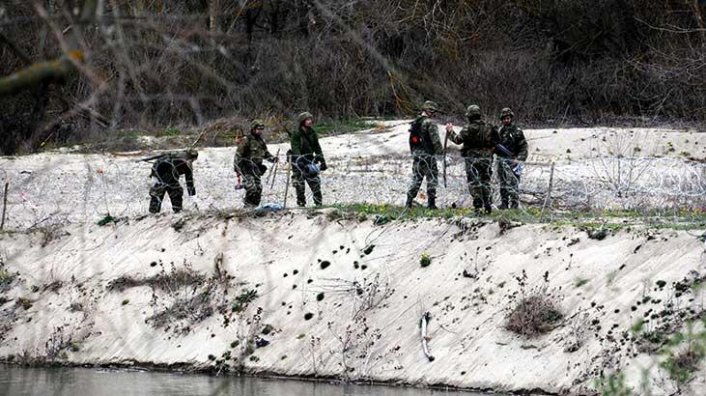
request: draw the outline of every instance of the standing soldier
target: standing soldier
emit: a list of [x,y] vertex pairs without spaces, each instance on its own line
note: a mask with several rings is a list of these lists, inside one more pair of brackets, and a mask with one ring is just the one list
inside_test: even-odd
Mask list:
[[180,175],[185,175],[187,189],[189,196],[195,196],[195,191],[192,168],[194,160],[198,159],[198,151],[190,149],[177,154],[171,153],[158,157],[151,170],[151,176],[156,177],[157,181],[150,191],[151,198],[149,208],[150,213],[157,213],[160,211],[162,202],[166,193],[168,194],[171,202],[173,211],[177,213],[182,210],[183,190],[179,182]]
[[413,170],[412,181],[407,193],[406,207],[412,207],[414,201],[425,177],[427,181],[427,190],[428,208],[432,209],[436,209],[436,190],[438,183],[438,169],[436,155],[441,155],[443,150],[438,131],[438,127],[431,119],[438,111],[438,105],[432,101],[425,101],[423,105],[421,114],[411,124],[409,141],[413,162]]
[[277,158],[272,155],[268,150],[262,135],[265,125],[259,120],[253,120],[250,126],[250,132],[238,145],[234,159],[234,168],[235,172],[242,176],[243,185],[246,191],[244,199],[244,206],[247,208],[253,208],[258,206],[261,200],[262,190],[261,176],[265,173],[267,167],[263,164],[263,160],[267,160],[272,163],[276,162]]
[[499,132],[500,144],[496,153],[498,158],[497,165],[498,178],[500,186],[501,204],[499,209],[518,208],[519,182],[524,160],[526,161],[528,154],[528,145],[522,130],[513,124],[514,114],[510,108],[503,108],[500,113],[500,118],[502,126]]
[[463,144],[461,154],[464,159],[469,191],[473,199],[473,204],[476,214],[480,214],[483,208],[488,215],[492,210],[492,199],[490,186],[492,167],[492,153],[499,140],[497,128],[482,121],[480,107],[476,105],[469,105],[465,114],[468,122],[458,134],[454,131],[451,124],[446,125],[446,129],[450,140],[457,144]]
[[296,193],[297,205],[303,208],[306,204],[305,189],[305,181],[308,185],[312,192],[315,205],[322,206],[322,200],[321,185],[319,171],[325,171],[327,167],[317,135],[313,128],[314,121],[312,113],[304,112],[298,115],[298,128],[290,135],[291,153],[290,159],[292,167],[292,180]]

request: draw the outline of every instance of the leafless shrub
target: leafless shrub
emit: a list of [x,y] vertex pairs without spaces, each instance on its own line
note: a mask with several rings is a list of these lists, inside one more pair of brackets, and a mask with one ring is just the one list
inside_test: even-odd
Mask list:
[[109,282],[107,286],[108,290],[115,291],[123,291],[129,288],[144,286],[150,286],[151,288],[166,291],[173,291],[182,286],[188,286],[196,288],[203,284],[205,276],[199,274],[186,265],[184,268],[180,268],[172,267],[170,272],[166,272],[163,267],[159,274],[145,278],[137,278],[130,276],[122,276]]
[[164,328],[168,326],[173,326],[175,332],[179,334],[186,334],[191,330],[191,326],[200,322],[213,315],[214,311],[211,298],[211,289],[206,289],[200,293],[189,298],[179,298],[172,304],[168,307],[147,318],[147,322],[156,328]]
[[[469,99],[494,113],[504,105],[520,109],[528,121],[592,123],[623,116],[656,118],[665,116],[698,119],[704,118],[703,77],[703,9],[688,2],[665,2],[645,8],[640,0],[550,2],[497,0],[430,2],[402,0],[352,3],[344,0],[231,2],[211,0],[199,2],[174,2],[158,1],[134,3],[99,2],[13,2],[4,8],[0,76],[7,76],[52,59],[65,62],[72,51],[79,54],[57,78],[35,78],[22,89],[0,99],[0,107],[7,110],[0,121],[0,152],[9,153],[105,136],[105,132],[128,128],[155,131],[169,127],[202,127],[220,116],[288,115],[305,108],[336,117],[371,115],[411,114],[420,99],[432,96],[459,113]],[[213,136],[230,133],[230,124],[213,128]]]
[[564,316],[550,297],[542,294],[536,294],[522,299],[509,315],[506,324],[506,328],[511,331],[520,335],[530,338],[544,334],[554,329]]

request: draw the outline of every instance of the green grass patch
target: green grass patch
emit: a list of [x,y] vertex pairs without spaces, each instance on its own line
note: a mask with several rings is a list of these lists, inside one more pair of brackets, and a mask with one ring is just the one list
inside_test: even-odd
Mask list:
[[314,128],[319,136],[326,136],[343,134],[356,132],[362,130],[369,129],[375,127],[370,122],[362,119],[350,118],[352,119],[328,120],[322,121],[315,123]]
[[[618,231],[637,225],[643,225],[650,228],[661,229],[690,230],[706,228],[706,213],[700,210],[683,210],[672,213],[653,211],[644,212],[636,211],[609,210],[573,211],[556,211],[542,214],[539,207],[530,207],[521,209],[497,210],[489,215],[483,215],[478,218],[494,221],[517,222],[527,224],[545,224],[558,227],[573,226],[585,231],[599,240]],[[420,206],[408,208],[386,204],[356,203],[354,204],[337,204],[330,207],[336,210],[328,215],[329,220],[343,219],[364,221],[370,219],[379,225],[398,220],[434,218],[450,219],[456,217],[478,217],[472,208],[450,208],[430,209]]]

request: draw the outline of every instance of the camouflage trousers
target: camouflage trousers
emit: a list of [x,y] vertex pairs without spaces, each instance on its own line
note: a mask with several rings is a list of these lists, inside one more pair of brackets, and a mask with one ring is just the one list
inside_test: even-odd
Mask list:
[[427,182],[427,201],[429,207],[435,207],[436,191],[438,184],[438,169],[437,162],[434,156],[427,155],[423,156],[414,156],[412,169],[413,171],[411,183],[407,192],[406,206],[411,207],[420,189],[424,179],[426,178]]
[[500,190],[501,202],[501,208],[517,208],[519,200],[519,176],[515,175],[513,171],[513,164],[511,160],[502,158],[498,158],[496,169],[497,172]]
[[247,208],[257,207],[261,203],[262,189],[261,175],[257,173],[243,173],[242,176],[242,185],[246,191],[244,199],[244,206]]
[[165,194],[168,194],[170,199],[173,211],[176,213],[182,211],[183,193],[184,191],[180,184],[173,185],[157,182],[150,190],[150,198],[149,213],[156,213],[160,212],[162,204]]
[[465,157],[465,167],[469,191],[473,200],[473,205],[476,210],[484,209],[488,213],[490,213],[492,201],[491,188],[492,159],[484,157]]
[[322,197],[320,176],[317,174],[314,176],[305,175],[297,166],[292,166],[292,183],[296,193],[297,205],[301,207],[306,206],[305,183],[309,185],[313,195],[314,204],[317,206],[322,206]]

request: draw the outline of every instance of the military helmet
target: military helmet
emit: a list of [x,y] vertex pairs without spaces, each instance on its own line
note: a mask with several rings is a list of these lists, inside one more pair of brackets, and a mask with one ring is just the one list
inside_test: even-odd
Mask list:
[[474,104],[468,106],[465,115],[467,117],[477,116],[480,117],[481,115],[481,110],[479,106]]
[[439,107],[437,103],[433,101],[428,100],[424,102],[424,104],[422,106],[422,110],[426,111],[437,112],[439,109]]
[[306,120],[311,118],[312,119],[314,118],[312,114],[309,112],[305,112],[307,111],[300,113],[297,118],[297,119],[300,124]]
[[500,111],[500,116],[499,118],[501,119],[507,116],[509,116],[514,119],[514,114],[512,110],[508,107],[504,108]]
[[261,120],[255,119],[250,124],[250,129],[251,131],[260,127],[264,128],[265,126],[265,125]]

